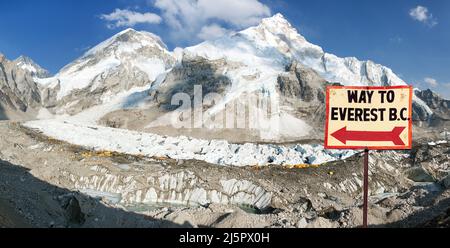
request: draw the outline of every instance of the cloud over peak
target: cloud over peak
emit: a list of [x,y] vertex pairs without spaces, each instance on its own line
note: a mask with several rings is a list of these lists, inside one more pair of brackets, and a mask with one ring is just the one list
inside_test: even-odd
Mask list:
[[162,19],[159,15],[150,12],[146,13],[141,13],[133,11],[126,9],[115,9],[115,11],[109,14],[104,14],[99,17],[102,19],[108,21],[107,27],[111,28],[126,27],[131,27],[137,24],[141,24],[145,23],[152,24],[157,24],[161,23]]
[[207,40],[216,39],[221,37],[230,31],[216,24],[210,24],[212,25],[204,26],[200,31],[200,33],[198,33],[197,37],[203,40]]
[[168,26],[172,28],[172,35],[176,38],[185,38],[192,40],[197,38],[204,39],[217,38],[222,34],[226,33],[229,28],[241,28],[256,24],[263,18],[269,16],[271,12],[270,8],[257,0],[156,0],[153,5],[160,10],[163,17]]

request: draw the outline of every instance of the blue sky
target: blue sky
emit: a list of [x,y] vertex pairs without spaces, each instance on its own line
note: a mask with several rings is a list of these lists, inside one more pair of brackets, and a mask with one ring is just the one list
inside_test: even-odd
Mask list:
[[83,54],[86,49],[97,44],[129,26],[139,30],[146,30],[161,36],[165,43],[172,49],[177,46],[183,47],[197,43],[203,39],[216,36],[231,30],[239,30],[254,24],[261,18],[280,12],[311,42],[323,47],[325,51],[341,56],[354,56],[363,60],[369,59],[391,68],[406,81],[420,88],[431,88],[450,99],[450,0],[384,0],[370,1],[348,0],[320,0],[310,1],[266,0],[179,0],[12,0],[0,0],[0,52],[13,59],[23,54],[28,56],[53,73]]

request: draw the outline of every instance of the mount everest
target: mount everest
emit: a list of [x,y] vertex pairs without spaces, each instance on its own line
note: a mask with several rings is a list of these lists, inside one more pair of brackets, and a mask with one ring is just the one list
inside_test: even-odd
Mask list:
[[[272,17],[263,19],[259,25],[184,49],[178,48],[171,52],[157,35],[146,32],[126,29],[88,51],[83,56],[66,66],[53,76],[25,56],[10,62],[2,56],[0,62],[1,106],[6,110],[3,119],[25,118],[32,119],[67,118],[81,122],[173,135],[191,135],[197,138],[226,138],[235,142],[256,141],[262,132],[268,135],[260,140],[290,141],[308,139],[321,139],[324,114],[324,89],[327,84],[336,83],[347,85],[406,85],[390,68],[368,61],[360,61],[355,58],[341,58],[325,52],[322,48],[309,42],[279,13]],[[210,128],[201,132],[193,130],[176,130],[170,127],[169,119],[177,110],[171,103],[172,96],[180,92],[188,93],[193,99],[193,85],[203,85],[202,98],[209,93],[219,93],[222,97],[201,108],[207,117],[215,118],[219,122],[226,122],[226,106],[231,103],[246,107],[252,104],[249,100],[255,98],[258,102],[257,113],[264,111],[264,105],[275,99],[280,108],[265,122],[258,123],[251,131],[216,130]],[[433,126],[437,128],[442,127],[449,116],[449,102],[433,93],[415,90],[413,113],[415,122],[420,127]],[[280,136],[271,136],[271,130],[264,129],[276,125]],[[192,112],[183,115],[184,121],[195,122]],[[246,124],[258,120],[258,116],[245,118]],[[262,99],[256,99],[257,95],[263,95]],[[237,137],[247,136],[243,141]],[[202,126],[207,125],[202,118]]]

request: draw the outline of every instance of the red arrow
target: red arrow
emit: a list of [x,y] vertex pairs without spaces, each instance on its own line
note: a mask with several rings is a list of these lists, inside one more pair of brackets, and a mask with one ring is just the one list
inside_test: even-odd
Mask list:
[[392,141],[396,145],[405,145],[401,138],[400,139],[400,134],[404,131],[406,127],[396,127],[391,131],[386,132],[378,131],[347,131],[347,126],[337,131],[330,135],[332,136],[344,144],[348,141]]

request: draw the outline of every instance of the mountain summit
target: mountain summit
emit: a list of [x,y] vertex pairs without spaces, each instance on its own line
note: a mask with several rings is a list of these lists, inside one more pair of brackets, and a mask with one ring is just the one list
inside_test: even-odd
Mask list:
[[339,82],[345,85],[382,85],[386,86],[393,85],[405,85],[406,83],[393,73],[391,69],[375,63],[371,61],[360,61],[355,57],[340,58],[332,54],[326,53],[321,47],[309,42],[280,14],[277,14],[272,17],[263,19],[259,25],[240,32],[259,47],[269,47],[275,49],[287,57],[298,61],[304,65],[318,72],[322,77],[331,82]]
[[144,46],[151,46],[163,51],[167,51],[169,49],[167,47],[158,36],[148,32],[142,31],[137,31],[131,28],[129,28],[120,32],[89,50],[85,53],[83,57],[85,57],[108,51],[109,50],[114,50],[117,52],[131,52],[140,48]]
[[89,50],[81,57],[72,63],[66,66],[54,77],[39,81],[44,85],[50,89],[44,98],[46,105],[68,105],[77,101],[75,112],[100,104],[109,99],[116,94],[125,92],[134,87],[140,87],[149,85],[155,81],[158,76],[174,65],[175,59],[158,36],[150,33],[131,29],[126,29],[101,43]]
[[305,38],[301,35],[281,13],[279,13],[271,17],[262,19],[258,26],[249,28],[247,32],[255,31],[262,35],[258,38],[265,40],[268,42],[270,37],[264,37],[264,34],[271,33],[279,36],[284,35],[286,39],[284,40],[295,40],[298,42],[307,42]]
[[30,58],[22,55],[15,60],[14,61],[15,64],[22,69],[29,72],[32,76],[39,78],[46,78],[51,76],[49,72],[41,67]]

